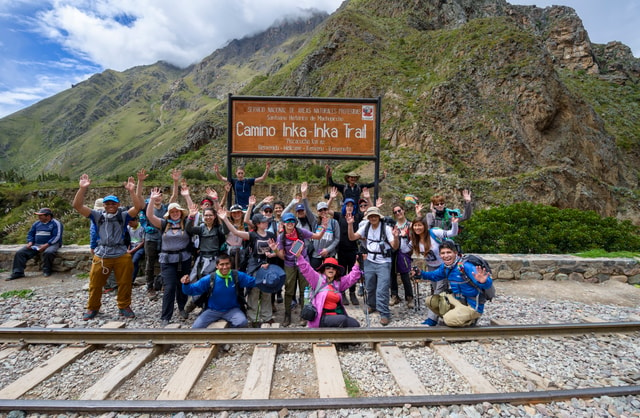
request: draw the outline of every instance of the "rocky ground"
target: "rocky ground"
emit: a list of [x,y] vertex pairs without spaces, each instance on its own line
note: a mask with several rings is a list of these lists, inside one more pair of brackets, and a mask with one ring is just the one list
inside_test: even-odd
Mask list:
[[[501,281],[496,284],[498,295],[486,308],[479,325],[488,325],[491,318],[509,320],[518,323],[539,323],[552,320],[575,322],[588,315],[608,320],[625,320],[640,315],[640,289],[614,280],[596,284],[567,281]],[[27,277],[12,281],[3,281],[9,273],[0,273],[0,295],[9,296],[11,291],[33,290],[33,295],[26,299],[14,296],[0,299],[0,323],[13,319],[26,320],[29,326],[45,326],[52,323],[65,323],[72,327],[98,327],[109,321],[119,319],[114,294],[104,294],[100,316],[90,322],[81,320],[87,298],[87,278],[60,274],[47,278],[35,273],[28,273]],[[640,367],[637,362],[639,356],[634,339],[610,339],[586,338],[565,346],[553,340],[545,341],[556,355],[539,360],[537,351],[524,341],[521,346],[514,344],[508,349],[521,352],[517,357],[528,358],[530,363],[558,377],[558,385],[563,388],[580,387],[590,380],[589,367],[597,367],[597,358],[621,357],[621,372],[609,371],[607,381],[637,384],[640,379]],[[384,411],[358,410],[291,412],[291,416],[307,417],[322,416],[480,416],[484,415],[507,416],[574,416],[583,415],[600,416],[597,409],[621,411],[617,416],[640,416],[640,401],[632,399],[609,399],[573,404],[554,403],[533,407],[501,405],[440,408],[399,408]],[[239,396],[237,388],[245,376],[237,364],[249,364],[252,346],[232,345],[230,349],[219,354],[215,368],[209,368],[192,392],[192,397],[204,399],[227,399]],[[301,373],[312,360],[307,350],[285,347],[279,354],[271,396],[285,398],[316,397],[315,375]],[[339,353],[343,368],[366,396],[398,396],[394,382],[374,379],[385,366],[375,353],[363,347]],[[177,367],[187,347],[173,347],[156,362],[152,362],[112,396],[116,399],[130,399],[131,388],[137,389],[135,399],[153,399],[172,373],[157,373],[158,367],[169,371]],[[28,397],[71,398],[78,395],[75,381],[101,373],[100,365],[109,364],[109,358],[119,354],[117,350],[97,350],[81,360],[71,381],[52,381],[32,392]],[[450,368],[434,355],[407,345],[403,349],[414,369],[423,370],[425,378],[433,380],[433,387],[448,393],[463,393],[467,388],[457,384]],[[135,286],[133,292],[133,308],[138,318],[126,321],[128,328],[160,327],[159,312],[161,301],[148,301],[144,286]],[[404,302],[392,307],[393,319],[390,326],[416,326],[425,318],[426,312],[408,308]],[[2,365],[0,388],[19,375],[11,366],[29,360],[17,357]],[[530,390],[524,383],[497,375],[491,377],[500,385],[500,390]],[[469,356],[475,356],[487,348],[474,344],[458,347]],[[365,326],[367,320],[362,309],[349,306],[349,312]],[[586,365],[580,350],[598,353],[591,365]],[[187,328],[194,321],[195,313],[186,320],[178,319],[176,314],[173,321]],[[282,322],[284,310],[282,304],[277,304],[276,322]],[[379,327],[378,315],[369,315],[370,326]],[[39,357],[36,348],[27,354],[35,362]],[[427,285],[420,285],[421,297],[427,296]],[[488,364],[483,366],[487,371],[495,367],[497,373],[503,368]],[[295,309],[294,321],[300,312]],[[230,416],[261,416],[248,414]],[[570,359],[577,356],[575,365]]]

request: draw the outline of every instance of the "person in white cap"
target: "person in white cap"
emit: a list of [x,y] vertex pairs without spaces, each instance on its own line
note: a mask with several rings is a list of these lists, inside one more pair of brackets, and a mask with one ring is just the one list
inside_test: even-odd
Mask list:
[[53,213],[50,208],[42,208],[34,214],[38,216],[38,221],[33,223],[27,235],[27,245],[17,251],[14,257],[12,269],[12,274],[5,280],[8,281],[14,280],[25,276],[24,271],[27,261],[39,254],[41,255],[43,264],[43,275],[48,278],[52,273],[53,260],[62,243],[63,226],[58,220],[54,219]]

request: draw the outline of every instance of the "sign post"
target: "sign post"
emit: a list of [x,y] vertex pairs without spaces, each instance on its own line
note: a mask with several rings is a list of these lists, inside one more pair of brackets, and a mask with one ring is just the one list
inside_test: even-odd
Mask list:
[[381,99],[304,98],[300,97],[258,97],[229,95],[228,106],[228,146],[227,163],[228,179],[232,174],[232,157],[275,158],[320,158],[336,160],[375,160],[375,194],[377,198],[378,189],[380,142],[380,119]]

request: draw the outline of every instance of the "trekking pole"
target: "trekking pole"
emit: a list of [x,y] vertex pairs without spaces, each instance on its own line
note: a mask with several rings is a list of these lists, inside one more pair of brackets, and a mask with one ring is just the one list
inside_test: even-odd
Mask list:
[[[419,288],[419,276],[414,276],[414,274],[412,274],[412,278],[414,285],[414,312],[421,312],[422,309],[420,305],[421,301],[420,293]],[[415,265],[412,269],[414,273],[419,270]]]
[[421,305],[421,300],[418,280],[414,280],[414,290],[415,298],[414,296],[415,301],[414,306],[414,311],[417,312],[421,312],[422,310],[420,303]]
[[368,302],[368,297],[366,288],[364,284],[364,277],[360,284],[363,296],[363,307],[365,315],[366,325],[368,327],[370,327],[369,309]]

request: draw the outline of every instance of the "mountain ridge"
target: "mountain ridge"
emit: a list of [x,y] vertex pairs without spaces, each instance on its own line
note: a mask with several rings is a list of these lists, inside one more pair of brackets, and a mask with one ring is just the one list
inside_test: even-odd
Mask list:
[[[388,191],[414,191],[426,197],[435,191],[471,187],[485,206],[528,200],[557,206],[594,210],[603,215],[639,221],[638,166],[640,123],[638,113],[629,112],[639,91],[640,63],[623,44],[592,45],[576,12],[568,7],[513,6],[503,0],[409,1],[350,0],[330,16],[315,13],[295,22],[289,21],[260,34],[234,41],[187,69],[175,69],[164,62],[120,72],[105,71],[70,89],[0,121],[0,160],[3,166],[37,174],[46,171],[75,176],[86,170],[95,175],[113,170],[130,173],[141,165],[163,171],[177,163],[186,168],[209,170],[213,162],[224,161],[226,142],[226,102],[227,94],[335,97],[382,97],[383,167],[391,173]],[[11,138],[23,139],[21,147],[12,147]],[[26,157],[15,165],[11,161],[19,155]],[[52,147],[38,155],[37,148],[43,146]],[[65,105],[53,103],[59,95]],[[98,143],[106,156],[96,152]]]

